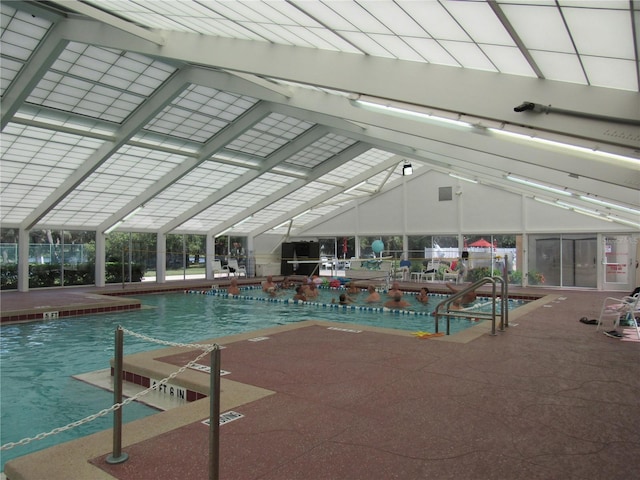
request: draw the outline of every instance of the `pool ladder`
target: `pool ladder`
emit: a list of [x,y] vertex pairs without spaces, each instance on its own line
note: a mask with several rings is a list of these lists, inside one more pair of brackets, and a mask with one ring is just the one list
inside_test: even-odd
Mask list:
[[[450,335],[450,321],[451,317],[462,318],[491,320],[492,324],[491,335],[496,335],[497,299],[500,298],[500,321],[498,329],[503,332],[508,326],[508,282],[505,278],[498,276],[491,276],[482,278],[466,288],[451,295],[437,305],[433,313],[435,320],[435,332],[439,333],[439,317],[446,317],[446,335]],[[490,313],[465,310],[449,310],[455,300],[462,298],[465,294],[470,293],[482,286],[489,283],[492,285],[491,300],[492,308]],[[500,293],[497,292],[497,284],[500,283]]]

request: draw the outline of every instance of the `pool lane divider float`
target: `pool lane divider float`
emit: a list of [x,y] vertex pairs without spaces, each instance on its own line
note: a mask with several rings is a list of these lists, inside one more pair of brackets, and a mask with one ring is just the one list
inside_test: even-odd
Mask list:
[[[185,290],[184,294],[198,294],[211,295],[223,298],[235,298],[243,300],[258,301],[269,303],[297,304],[314,306],[320,308],[330,308],[338,310],[346,310],[379,313],[385,312],[400,315],[431,316],[431,312],[423,312],[401,309],[393,309],[386,307],[379,307],[352,305],[341,305],[337,303],[306,302],[287,298],[279,298],[244,295],[232,295],[228,294],[226,289],[212,289],[208,290]],[[258,285],[254,287],[242,287],[241,290],[258,290],[262,291]],[[429,294],[433,297],[438,296],[444,298],[448,297],[448,295],[440,294]],[[330,287],[331,290],[342,291],[347,291],[343,288]],[[408,291],[406,294],[417,295]],[[382,293],[388,293],[385,289]]]
[[375,307],[352,305],[342,305],[335,303],[326,303],[294,300],[289,298],[283,299],[269,297],[265,297],[244,295],[229,295],[225,289],[217,290],[212,289],[203,291],[193,290],[188,290],[184,293],[200,294],[217,296],[223,298],[235,298],[243,300],[258,301],[269,303],[279,303],[296,305],[307,305],[322,308],[330,308],[338,310],[364,311],[374,313],[379,313],[383,312],[394,313],[400,315],[409,315],[430,316],[430,312],[421,312],[399,309],[392,309],[385,307]]

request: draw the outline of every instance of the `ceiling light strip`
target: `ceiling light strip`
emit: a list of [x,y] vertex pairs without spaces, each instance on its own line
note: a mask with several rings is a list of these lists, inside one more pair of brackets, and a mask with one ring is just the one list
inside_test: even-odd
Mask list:
[[640,210],[637,210],[602,200],[588,196],[580,195],[579,198],[585,201],[609,208],[617,209],[618,210],[636,215],[640,215]]
[[478,181],[474,179],[472,179],[457,175],[458,174],[449,173],[448,175],[451,177],[464,181],[476,184],[478,183]]
[[640,162],[640,158],[636,158],[607,152],[557,141],[549,140],[524,134],[509,131],[502,129],[492,128],[488,128],[489,131],[504,136],[526,141],[533,142],[565,150],[569,150],[581,153],[585,153],[589,155],[593,155],[604,158],[617,160],[632,164],[636,167]]
[[506,177],[508,180],[522,184],[536,188],[551,192],[566,196],[571,196],[572,194],[571,192],[546,185],[519,178],[511,175],[507,175]]

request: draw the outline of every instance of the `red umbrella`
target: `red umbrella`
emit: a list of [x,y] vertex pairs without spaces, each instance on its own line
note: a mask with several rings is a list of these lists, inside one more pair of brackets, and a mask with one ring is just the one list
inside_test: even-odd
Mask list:
[[489,248],[493,246],[490,242],[487,241],[483,238],[481,238],[481,239],[470,244],[469,245],[470,247],[474,247]]

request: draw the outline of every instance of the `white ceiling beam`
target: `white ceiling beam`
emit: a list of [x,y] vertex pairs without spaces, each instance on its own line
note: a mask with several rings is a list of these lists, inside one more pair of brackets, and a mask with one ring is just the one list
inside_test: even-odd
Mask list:
[[621,143],[636,147],[639,143],[636,130],[632,125],[619,125],[596,120],[559,115],[514,112],[514,108],[525,101],[554,106],[570,111],[579,111],[640,121],[640,94],[635,92],[579,85],[570,83],[430,64],[301,47],[178,32],[163,32],[168,43],[160,47],[143,42],[111,35],[106,38],[81,20],[69,20],[75,27],[69,31],[74,40],[137,51],[144,54],[189,62],[229,70],[276,78],[336,90],[370,95],[402,102],[473,115],[581,137],[590,137],[606,143]]
[[64,9],[70,9],[100,22],[111,26],[157,45],[164,45],[165,41],[161,33],[138,26],[132,22],[124,20],[88,4],[75,0],[68,0],[60,1],[52,0],[51,4],[57,4]]
[[54,25],[51,30],[45,37],[31,56],[29,60],[21,70],[4,94],[2,98],[2,115],[0,121],[0,129],[4,130],[5,126],[10,122],[17,111],[54,62],[56,61],[60,54],[66,47],[69,42],[62,38],[60,25]]

